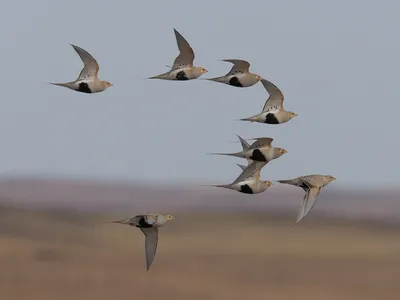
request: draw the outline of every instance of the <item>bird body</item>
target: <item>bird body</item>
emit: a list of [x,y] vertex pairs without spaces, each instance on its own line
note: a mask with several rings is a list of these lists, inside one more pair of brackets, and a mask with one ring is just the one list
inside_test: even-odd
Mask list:
[[272,83],[264,79],[261,79],[261,82],[266,90],[270,96],[266,101],[263,108],[261,113],[250,117],[241,119],[241,121],[246,121],[262,123],[271,124],[280,124],[285,123],[294,118],[297,114],[293,112],[286,111],[283,106],[284,97],[282,92]]
[[303,199],[298,216],[296,223],[300,222],[311,210],[314,206],[319,195],[322,189],[337,178],[329,175],[320,175],[314,174],[316,175],[310,175],[302,176],[287,180],[278,180],[279,183],[292,185],[300,187],[306,192]]
[[200,67],[187,66],[178,69],[172,70],[162,74],[151,77],[148,79],[157,79],[172,80],[183,81],[188,80],[195,79],[199,77],[203,74],[206,73],[204,68]]
[[195,56],[194,52],[192,48],[185,38],[174,28],[174,31],[178,47],[180,53],[176,58],[170,71],[156,76],[149,77],[149,79],[153,79],[174,80],[183,81],[195,79],[208,72],[205,68],[201,67],[197,67],[193,66]]
[[[260,180],[260,173],[261,169],[265,166],[265,162],[258,162],[248,158],[247,161],[249,165],[245,166],[240,164],[237,165],[242,169],[242,173],[239,176],[233,183],[229,184],[217,185],[213,185],[214,187],[218,187],[230,189],[239,192],[247,194],[258,194],[263,192],[269,188],[273,183],[270,181],[264,181]],[[268,138],[263,138],[263,140],[260,139],[251,145],[248,142],[238,135],[240,141],[244,152],[248,151],[253,145],[267,144],[272,142],[272,139]]]
[[222,60],[234,64],[230,71],[225,75],[220,77],[210,78],[205,79],[207,80],[222,83],[237,87],[249,87],[255,84],[261,80],[261,76],[249,72],[250,65],[247,61],[243,60],[233,59],[226,59]]
[[77,46],[71,44],[71,45],[80,57],[83,63],[84,63],[84,67],[76,80],[71,82],[63,83],[50,83],[50,84],[63,87],[68,88],[72,90],[84,93],[96,93],[101,92],[105,90],[109,87],[114,85],[108,82],[100,80],[98,77],[99,66],[96,60],[85,50]]
[[272,181],[264,181],[260,180],[260,173],[261,167],[256,172],[251,175],[247,175],[243,176],[244,173],[249,166],[253,164],[252,162],[248,167],[238,164],[238,166],[242,168],[242,172],[236,180],[230,184],[216,185],[212,185],[215,187],[225,188],[229,189],[246,194],[257,194],[261,193],[265,191],[272,185]]
[[171,215],[167,215],[159,213],[149,213],[147,214],[143,214],[117,221],[111,222],[114,223],[124,224],[140,228],[145,236],[146,265],[148,271],[152,263],[156,253],[158,242],[158,228],[162,226],[170,220],[175,218]]
[[[226,155],[231,156],[248,159],[249,160],[267,163],[272,160],[278,158],[288,151],[282,148],[274,147],[271,144],[273,140],[272,138],[257,138],[255,142],[247,148],[242,151],[233,153],[211,153],[217,155]],[[243,147],[243,139],[239,137],[241,140]]]

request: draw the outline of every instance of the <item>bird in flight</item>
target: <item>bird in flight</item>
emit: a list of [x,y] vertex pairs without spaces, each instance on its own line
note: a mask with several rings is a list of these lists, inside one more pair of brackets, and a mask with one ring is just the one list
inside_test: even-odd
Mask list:
[[117,221],[113,221],[112,223],[124,224],[132,226],[137,227],[142,231],[145,236],[146,267],[148,271],[153,262],[156,253],[158,242],[158,228],[162,226],[169,221],[175,218],[171,215],[167,215],[159,213],[151,213],[147,214],[143,214]]
[[226,84],[237,87],[249,87],[259,82],[262,78],[261,76],[249,72],[250,63],[244,60],[234,59],[224,59],[223,62],[229,62],[233,64],[233,66],[229,72],[225,75],[220,77],[210,78],[205,79],[217,82]]
[[195,56],[194,52],[192,48],[185,38],[174,28],[174,31],[178,47],[180,53],[176,58],[171,68],[171,70],[165,73],[148,78],[151,79],[155,79],[174,80],[183,81],[188,80],[195,79],[208,72],[209,71],[202,67],[197,67],[193,66]]
[[293,112],[285,111],[283,104],[284,100],[284,96],[280,89],[271,82],[262,78],[261,82],[266,90],[270,96],[266,101],[262,110],[261,113],[247,118],[241,119],[241,121],[246,121],[262,123],[271,124],[280,124],[285,123],[298,115]]
[[307,176],[302,176],[287,180],[278,180],[277,182],[284,184],[294,185],[295,186],[300,187],[306,192],[303,199],[298,216],[296,223],[300,222],[311,210],[314,206],[319,195],[322,189],[337,178],[329,175],[305,175]]
[[80,57],[84,65],[84,66],[76,80],[72,82],[62,83],[49,83],[51,84],[68,88],[78,92],[87,93],[96,93],[101,92],[114,85],[109,82],[100,80],[98,77],[99,66],[96,60],[85,50],[75,45],[71,45]]

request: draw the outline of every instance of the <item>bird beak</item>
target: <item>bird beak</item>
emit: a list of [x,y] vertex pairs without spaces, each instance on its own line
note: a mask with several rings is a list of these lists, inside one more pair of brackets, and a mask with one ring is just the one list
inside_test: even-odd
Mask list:
[[203,73],[207,73],[208,71],[209,70],[205,69],[204,68]]
[[279,151],[283,154],[287,153],[288,151],[286,149],[282,149]]

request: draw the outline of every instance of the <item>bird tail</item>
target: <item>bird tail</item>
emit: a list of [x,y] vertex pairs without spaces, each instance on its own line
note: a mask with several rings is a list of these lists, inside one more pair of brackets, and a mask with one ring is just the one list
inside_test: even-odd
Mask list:
[[207,80],[217,82],[223,83],[225,82],[225,78],[223,75],[222,77],[208,78],[202,78],[203,80]]
[[276,182],[283,184],[292,184],[292,180],[277,180]]
[[167,76],[171,73],[169,72],[165,72],[167,73],[160,74],[155,76],[149,77],[146,79],[171,79]]
[[244,157],[243,150],[242,152],[230,153],[208,153],[208,155],[217,155],[232,156],[242,158]]
[[68,88],[72,88],[73,86],[73,82],[61,83],[55,83],[49,82],[49,84],[56,85],[56,86],[60,86]]
[[220,188],[229,189],[231,187],[230,184],[213,184],[211,185],[208,186],[218,187]]
[[243,121],[256,122],[256,117],[257,119],[258,115],[256,115],[249,117],[240,119],[238,120]]

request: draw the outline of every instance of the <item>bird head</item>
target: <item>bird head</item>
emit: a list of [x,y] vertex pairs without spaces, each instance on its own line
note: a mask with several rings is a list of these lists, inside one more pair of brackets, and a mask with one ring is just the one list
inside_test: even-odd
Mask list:
[[291,119],[299,115],[297,115],[297,114],[293,112],[289,112],[289,115]]
[[277,148],[280,154],[281,155],[282,155],[288,152],[286,149],[281,148]]
[[107,81],[102,81],[102,83],[104,87],[104,88],[108,88],[113,86],[113,84]]
[[170,215],[166,215],[166,219],[169,221],[174,219],[174,216]]
[[334,181],[337,179],[333,176],[330,175],[328,176],[327,177],[329,181],[330,182]]
[[272,186],[273,185],[272,181],[263,181],[264,184],[268,187]]
[[198,67],[199,70],[201,74],[204,74],[208,72],[208,70],[202,67]]

